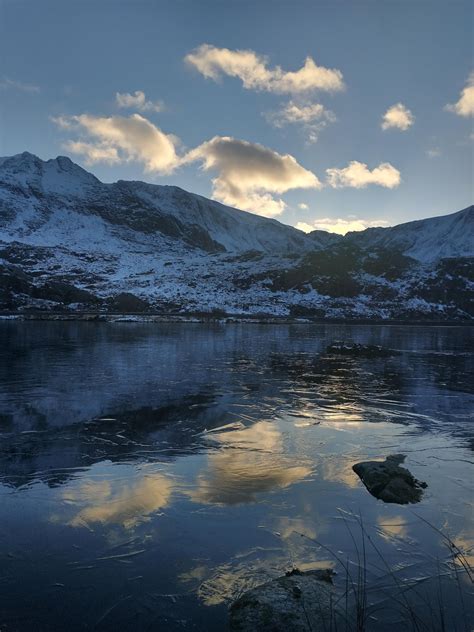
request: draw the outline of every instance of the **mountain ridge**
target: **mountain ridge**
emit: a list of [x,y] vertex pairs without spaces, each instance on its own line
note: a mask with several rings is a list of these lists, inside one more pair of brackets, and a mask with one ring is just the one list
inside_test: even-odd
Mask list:
[[175,310],[189,312],[262,313],[272,315],[298,314],[333,317],[397,317],[401,314],[422,313],[430,317],[471,318],[474,245],[474,206],[452,214],[414,221],[387,228],[371,228],[342,236],[323,231],[303,232],[274,220],[233,208],[173,186],[121,180],[106,184],[65,156],[45,161],[27,152],[10,157],[0,158],[0,309],[78,309],[85,306],[101,309]]

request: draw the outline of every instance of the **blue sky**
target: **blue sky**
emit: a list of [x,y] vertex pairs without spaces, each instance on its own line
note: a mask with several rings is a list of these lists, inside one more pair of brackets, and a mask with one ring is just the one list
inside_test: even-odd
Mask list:
[[377,224],[391,224],[453,212],[472,203],[474,88],[473,84],[472,3],[455,0],[312,1],[290,0],[211,0],[129,1],[121,0],[0,0],[0,156],[28,150],[45,159],[66,154],[105,181],[139,179],[162,184],[171,184],[308,229],[313,227],[341,231]]

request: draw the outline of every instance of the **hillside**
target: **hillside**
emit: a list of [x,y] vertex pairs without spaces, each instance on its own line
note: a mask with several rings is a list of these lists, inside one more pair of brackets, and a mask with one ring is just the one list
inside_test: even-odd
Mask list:
[[46,310],[110,310],[122,312],[157,312],[251,314],[341,318],[473,318],[473,303],[474,207],[446,216],[412,222],[389,228],[374,228],[342,237],[322,231],[306,234],[276,221],[232,208],[175,187],[121,181],[106,185],[66,157],[44,161],[28,153],[0,159],[0,307],[3,311]]

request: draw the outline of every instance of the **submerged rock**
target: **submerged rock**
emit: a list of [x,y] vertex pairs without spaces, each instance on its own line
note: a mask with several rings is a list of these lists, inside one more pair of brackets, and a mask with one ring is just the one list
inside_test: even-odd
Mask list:
[[334,607],[335,597],[330,570],[316,570],[303,572],[296,569],[283,576],[248,591],[232,604],[230,611],[230,630],[234,632],[283,632],[302,632],[332,629],[336,620],[341,616]]
[[416,503],[420,501],[423,493],[423,489],[427,487],[427,483],[418,481],[406,468],[400,466],[404,461],[406,457],[400,454],[388,456],[385,461],[369,461],[358,463],[353,466],[353,470],[360,478],[370,493],[375,497],[389,503],[396,503],[401,504]]
[[335,342],[327,347],[327,353],[329,353],[359,357],[369,358],[376,357],[388,357],[394,355],[398,355],[398,352],[392,349],[385,348],[379,345],[374,345],[355,343]]

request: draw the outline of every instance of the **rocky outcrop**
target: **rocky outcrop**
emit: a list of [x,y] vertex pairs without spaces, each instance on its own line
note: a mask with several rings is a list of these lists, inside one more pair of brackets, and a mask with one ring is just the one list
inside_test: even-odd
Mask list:
[[403,504],[416,503],[420,501],[423,493],[423,489],[427,487],[426,483],[418,481],[406,468],[399,466],[406,459],[405,455],[389,455],[385,461],[368,461],[355,464],[353,467],[354,472],[359,476],[370,493],[375,497],[388,503],[394,503]]
[[329,630],[341,616],[335,607],[335,594],[331,579],[331,570],[316,570],[303,572],[296,569],[283,576],[248,591],[232,604],[230,611],[230,630],[234,632],[295,632]]

